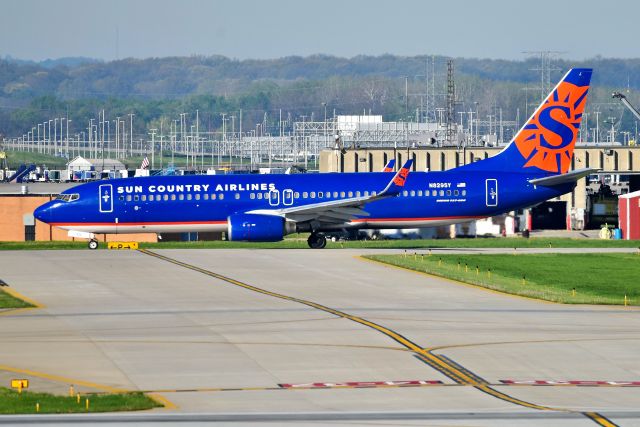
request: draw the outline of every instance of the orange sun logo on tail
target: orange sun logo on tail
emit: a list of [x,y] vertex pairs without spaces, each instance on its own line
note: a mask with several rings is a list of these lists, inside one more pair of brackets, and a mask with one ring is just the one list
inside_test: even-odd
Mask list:
[[570,166],[579,127],[586,101],[589,86],[577,86],[565,80],[558,85],[514,139],[515,145],[526,160],[524,167],[536,167],[545,171],[559,173],[566,173]]

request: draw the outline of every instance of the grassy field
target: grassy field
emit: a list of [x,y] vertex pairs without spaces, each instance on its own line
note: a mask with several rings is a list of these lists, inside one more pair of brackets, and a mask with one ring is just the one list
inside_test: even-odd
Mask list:
[[636,254],[549,254],[505,255],[463,255],[423,256],[406,255],[372,255],[367,258],[401,267],[436,275],[479,286],[507,293],[562,303],[585,304],[625,304],[625,294],[629,305],[640,305],[640,256]]
[[[389,240],[371,240],[361,241],[327,242],[327,249],[356,248],[404,249],[451,248],[595,248],[640,248],[640,241],[581,239],[557,238],[478,238],[470,239]],[[140,243],[140,248],[155,249],[169,248],[190,249],[228,249],[232,248],[259,249],[277,248],[282,249],[301,249],[308,248],[305,235],[298,235],[279,242],[256,243],[216,241],[174,242]],[[76,249],[85,249],[88,244],[84,241],[71,242],[67,241],[45,242],[0,242],[0,250]],[[106,248],[106,244],[102,242],[100,248]]]
[[0,287],[0,309],[33,307],[33,305],[27,302],[15,297],[4,291]]
[[[39,413],[75,413],[98,412],[131,411],[148,409],[163,406],[142,393],[104,394],[94,394],[82,395],[80,403],[78,403],[76,397],[58,396],[45,393],[39,393],[24,391],[20,394],[16,391],[2,387],[0,387],[0,414],[25,414],[36,413],[36,403],[40,405]],[[89,398],[89,408],[87,411],[85,399]]]

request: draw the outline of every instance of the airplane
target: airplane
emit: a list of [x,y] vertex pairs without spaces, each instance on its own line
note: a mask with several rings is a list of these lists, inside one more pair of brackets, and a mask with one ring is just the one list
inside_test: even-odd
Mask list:
[[579,179],[593,173],[596,169],[571,170],[573,153],[593,69],[575,68],[569,70],[505,148],[497,155],[445,171],[416,172],[412,160],[406,161],[396,173],[395,164],[387,165],[382,172],[301,174],[152,176],[85,183],[62,192],[59,197],[37,208],[33,214],[38,220],[69,231],[69,236],[89,238],[89,249],[98,248],[95,233],[116,233],[226,232],[228,240],[253,242],[280,241],[289,233],[309,232],[308,245],[312,248],[324,248],[326,244],[325,232],[348,229],[417,228],[466,222],[532,206],[572,191]]

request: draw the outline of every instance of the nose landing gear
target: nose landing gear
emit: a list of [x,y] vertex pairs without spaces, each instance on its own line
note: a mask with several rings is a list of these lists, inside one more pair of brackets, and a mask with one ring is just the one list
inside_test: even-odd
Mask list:
[[99,245],[97,240],[93,239],[90,239],[88,243],[88,248],[92,250],[93,250],[97,249]]
[[322,234],[316,233],[312,233],[309,237],[307,241],[310,248],[315,249],[321,249],[325,247],[326,245],[326,237]]

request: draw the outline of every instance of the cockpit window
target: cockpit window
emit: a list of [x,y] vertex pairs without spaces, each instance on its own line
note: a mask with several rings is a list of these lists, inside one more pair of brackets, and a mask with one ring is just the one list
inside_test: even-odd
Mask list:
[[67,202],[71,202],[79,199],[79,194],[75,193],[71,194],[59,194],[56,198],[56,200],[62,200]]

